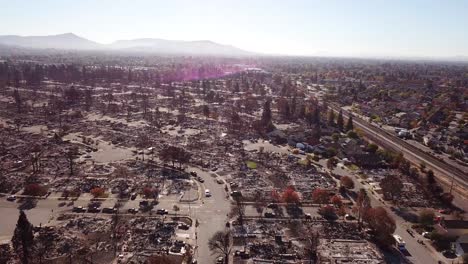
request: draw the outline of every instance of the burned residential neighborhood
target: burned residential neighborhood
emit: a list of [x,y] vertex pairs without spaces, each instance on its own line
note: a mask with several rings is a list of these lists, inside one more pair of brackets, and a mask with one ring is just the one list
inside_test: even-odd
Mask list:
[[[208,40],[190,41],[147,38],[115,41],[111,44],[101,44],[71,33],[37,36],[0,35],[0,264],[93,264],[121,263],[176,264],[262,264],[413,263],[417,264],[468,263],[468,147],[468,63],[462,59],[377,56],[303,56],[256,53]],[[77,13],[85,6],[90,10],[96,6],[77,3]]]
[[[195,261],[241,263],[382,263],[399,259],[406,261],[427,257],[444,259],[457,254],[453,247],[467,232],[452,237],[434,227],[450,219],[463,220],[466,182],[455,173],[451,179],[446,179],[437,164],[419,162],[380,139],[372,131],[379,130],[391,140],[409,142],[391,131],[383,121],[370,122],[355,107],[360,100],[351,98],[352,108],[341,102],[347,98],[339,89],[354,89],[370,93],[375,82],[363,76],[357,81],[345,81],[346,77],[357,73],[344,71],[332,81],[334,63],[353,70],[356,62],[336,62],[311,60],[307,66],[271,59],[254,69],[236,59],[193,58],[191,66],[181,63],[176,68],[163,58],[155,67],[115,66],[57,64],[37,58],[32,63],[19,56],[2,61],[1,158],[2,262],[29,257],[44,263],[65,263],[72,260],[79,263],[189,263]],[[455,160],[466,173],[465,156]],[[434,151],[421,148],[421,152],[430,155]],[[26,235],[30,236],[27,246],[21,237]],[[399,246],[394,236],[402,238]],[[431,156],[446,165],[442,158]],[[135,62],[143,58],[128,57]],[[457,151],[465,152],[463,144]],[[445,128],[434,123],[432,127]]]

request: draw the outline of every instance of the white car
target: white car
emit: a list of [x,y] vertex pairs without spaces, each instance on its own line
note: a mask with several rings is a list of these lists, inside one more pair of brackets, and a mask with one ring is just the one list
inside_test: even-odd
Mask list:
[[209,189],[206,189],[205,192],[205,197],[211,197],[211,193]]
[[425,231],[427,232],[422,232],[422,236],[425,238],[429,238],[430,236],[430,232],[429,232]]

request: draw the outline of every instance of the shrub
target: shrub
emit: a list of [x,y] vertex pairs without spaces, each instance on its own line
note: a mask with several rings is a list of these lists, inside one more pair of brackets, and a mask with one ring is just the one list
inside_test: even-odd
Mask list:
[[431,210],[425,209],[421,211],[419,215],[419,223],[420,223],[425,226],[429,226],[433,224],[435,215],[433,211]]
[[327,205],[323,207],[321,207],[318,211],[318,213],[322,215],[325,219],[329,220],[333,220],[337,218],[335,208],[333,206]]
[[347,189],[353,189],[354,187],[354,183],[352,179],[348,176],[342,176],[340,180],[340,184],[346,188]]
[[90,193],[92,194],[94,198],[101,198],[105,196],[105,192],[104,188],[98,187],[94,187],[96,188],[91,189]]
[[24,187],[24,191],[23,193],[24,195],[37,196],[43,196],[47,194],[47,188],[39,184],[33,183],[34,184],[29,184]]

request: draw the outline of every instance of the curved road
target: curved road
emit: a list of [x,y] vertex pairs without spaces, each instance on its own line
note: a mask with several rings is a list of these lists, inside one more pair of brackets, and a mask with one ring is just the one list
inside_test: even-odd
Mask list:
[[[204,183],[201,183],[200,197],[202,204],[200,205],[199,203],[192,208],[191,217],[198,220],[199,224],[196,232],[198,249],[195,255],[199,263],[215,263],[217,255],[212,255],[208,247],[208,242],[215,232],[224,230],[227,219],[227,214],[229,213],[231,206],[230,200],[226,198],[226,194],[224,190],[224,185],[216,183],[215,178],[211,176],[209,172],[204,171],[200,169],[191,167],[188,170],[196,171],[198,175],[204,179]],[[204,197],[204,189],[209,189],[212,195],[211,197]]]

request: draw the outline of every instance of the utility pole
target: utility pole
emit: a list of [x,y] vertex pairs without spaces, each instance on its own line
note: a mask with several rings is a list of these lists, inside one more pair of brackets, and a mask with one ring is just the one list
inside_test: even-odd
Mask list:
[[453,173],[452,175],[452,179],[451,183],[450,192],[448,193],[452,194],[452,192],[454,184],[454,179],[455,175]]

